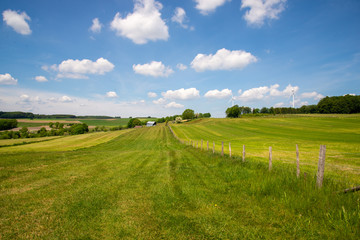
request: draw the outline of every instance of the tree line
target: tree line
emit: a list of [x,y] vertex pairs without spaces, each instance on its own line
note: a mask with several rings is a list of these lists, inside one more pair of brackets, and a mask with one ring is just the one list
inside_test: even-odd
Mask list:
[[268,107],[258,108],[252,108],[244,106],[238,107],[240,106],[236,105],[226,109],[226,117],[232,118],[236,118],[242,115],[251,114],[307,114],[311,113],[332,114],[345,114],[360,113],[360,96],[358,95],[355,96],[351,95],[347,95],[343,96],[326,97],[320,100],[317,105],[304,105],[299,108],[283,107],[275,107],[266,108]]

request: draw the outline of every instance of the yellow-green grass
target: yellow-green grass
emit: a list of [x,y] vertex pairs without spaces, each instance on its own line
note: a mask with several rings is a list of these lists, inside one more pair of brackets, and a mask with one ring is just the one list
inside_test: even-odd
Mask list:
[[151,128],[136,129],[121,135],[108,142],[89,148],[65,152],[26,152],[0,153],[0,239],[7,239],[357,239],[360,233],[360,193],[344,194],[333,193],[347,186],[327,178],[323,190],[316,189],[314,178],[298,179],[282,164],[269,173],[266,164],[251,159],[246,163],[216,154],[206,153],[178,143],[164,125]]
[[0,139],[0,147],[16,145],[32,143],[37,142],[52,140],[60,137],[58,136],[53,136],[49,137],[35,138],[30,138],[12,139]]
[[231,142],[232,155],[240,157],[242,154],[243,145],[245,145],[246,151],[246,157],[255,157],[264,162],[268,161],[269,147],[272,146],[273,165],[284,163],[292,165],[295,172],[296,150],[296,144],[298,144],[300,153],[300,163],[302,171],[313,173],[317,170],[317,166],[319,155],[319,149],[321,144],[326,145],[326,159],[325,168],[326,174],[338,179],[347,180],[353,184],[360,184],[360,115],[314,115],[316,116],[296,115],[294,116],[289,115],[284,116],[257,118],[223,119],[206,119],[183,124],[173,124],[172,127],[177,136],[186,141],[192,140],[197,141],[200,147],[202,138],[204,142],[204,148],[207,148],[207,141],[210,141],[210,150],[215,140],[215,148],[217,152],[221,152],[221,143],[223,140],[225,154],[229,154],[229,142]]
[[[130,131],[133,129],[126,129],[128,130],[105,132],[101,132],[91,133],[73,136],[69,136],[57,137],[48,141],[41,141],[43,138],[37,139],[41,142],[35,142],[35,141],[30,144],[15,146],[4,147],[0,148],[0,152],[18,152],[41,151],[69,151],[84,148],[90,147],[106,142]],[[5,141],[10,141],[9,139]]]

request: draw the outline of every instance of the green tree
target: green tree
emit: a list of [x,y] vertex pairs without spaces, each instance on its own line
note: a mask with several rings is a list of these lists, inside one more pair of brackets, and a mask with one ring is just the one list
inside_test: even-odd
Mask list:
[[129,128],[134,128],[136,126],[141,126],[142,124],[140,120],[136,118],[131,118],[128,123],[127,126]]
[[226,111],[225,114],[226,112],[226,117],[231,118],[238,118],[241,112],[240,113],[240,109],[238,105],[235,105],[229,108],[228,107]]
[[182,118],[185,119],[194,119],[195,117],[194,110],[190,109],[186,109],[182,114]]

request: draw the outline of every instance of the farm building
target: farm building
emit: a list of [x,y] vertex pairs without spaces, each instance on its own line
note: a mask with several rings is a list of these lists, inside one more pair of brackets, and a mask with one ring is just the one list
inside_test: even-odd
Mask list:
[[156,126],[156,122],[154,121],[148,121],[146,125],[148,127]]

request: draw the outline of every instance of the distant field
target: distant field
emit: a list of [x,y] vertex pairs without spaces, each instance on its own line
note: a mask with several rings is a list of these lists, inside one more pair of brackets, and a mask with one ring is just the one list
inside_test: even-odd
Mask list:
[[8,146],[17,145],[25,143],[27,144],[37,142],[39,142],[51,140],[58,138],[60,138],[60,136],[53,136],[49,137],[35,138],[31,138],[13,139],[0,139],[0,147]]
[[[114,127],[123,126],[127,125],[127,124],[130,119],[131,118],[115,118],[113,119],[76,119],[78,120],[70,119],[36,119],[32,120],[28,119],[18,119],[18,127],[38,127],[46,125],[48,125],[48,123],[53,122],[53,123],[58,122],[66,124],[75,123],[85,123],[89,126],[97,126]],[[155,118],[140,118],[141,121],[154,121],[157,119]]]
[[[246,163],[216,154],[207,153],[181,144],[173,138],[168,128],[163,125],[154,127],[114,132],[99,133],[71,136],[43,142],[14,147],[2,147],[0,153],[0,239],[187,239],[358,239],[360,232],[360,193],[339,194],[335,192],[350,186],[343,182],[326,178],[323,190],[316,189],[313,176],[297,178],[287,166],[279,163],[269,172],[266,163],[259,161],[254,157],[250,157]],[[119,134],[116,138],[99,144],[97,139],[108,135]],[[215,120],[214,125],[228,126],[227,121]],[[90,147],[94,142],[98,145]]]
[[207,119],[194,121],[184,124],[173,124],[172,127],[175,133],[183,140],[194,140],[200,142],[202,138],[205,142],[209,140],[211,149],[214,140],[216,145],[216,151],[221,152],[221,142],[224,141],[225,154],[228,154],[230,141],[233,155],[241,156],[243,144],[246,146],[246,157],[256,157],[261,161],[267,162],[269,145],[273,148],[273,160],[275,166],[280,163],[287,163],[295,166],[296,155],[295,152],[295,145],[298,144],[300,153],[300,160],[302,171],[315,172],[317,167],[320,144],[325,144],[327,148],[325,170],[327,175],[340,179],[346,179],[353,183],[360,184],[360,115],[283,115],[285,116],[230,119]]
[[[0,148],[0,153],[4,153],[19,152],[44,151],[52,152],[55,151],[69,151],[94,146],[108,141],[132,130],[133,129],[127,129],[127,130],[107,132],[100,132],[71,136],[56,137],[50,141],[35,142],[34,139],[31,144],[16,146]],[[12,142],[19,142],[17,141],[21,139],[10,139],[12,140],[4,140],[8,145]],[[40,141],[46,138],[37,138],[36,140]],[[0,145],[1,143],[2,140],[0,140]],[[26,139],[22,139],[23,141]]]

